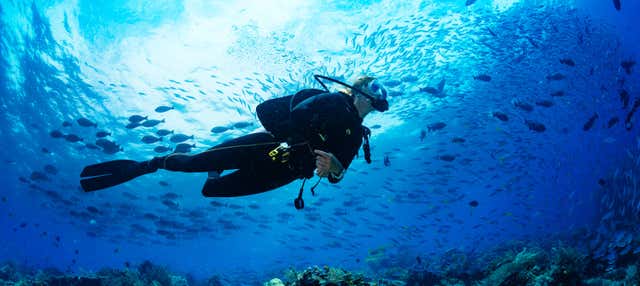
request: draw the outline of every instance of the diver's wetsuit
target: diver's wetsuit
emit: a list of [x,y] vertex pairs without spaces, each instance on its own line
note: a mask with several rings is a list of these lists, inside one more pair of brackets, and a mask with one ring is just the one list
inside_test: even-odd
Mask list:
[[[203,195],[209,197],[229,197],[249,195],[264,192],[280,187],[300,178],[312,178],[315,167],[315,155],[312,150],[317,149],[332,153],[341,163],[346,170],[361,146],[363,133],[362,120],[359,116],[351,97],[342,93],[326,93],[313,89],[300,90],[294,97],[278,98],[264,103],[258,106],[257,113],[267,132],[251,134],[227,141],[199,154],[191,155],[178,153],[156,158],[151,163],[157,167],[173,171],[192,172],[205,172],[238,169],[221,177],[208,177],[202,191]],[[279,146],[281,142],[286,142],[291,146],[289,160],[283,164],[280,160],[272,160],[268,153]],[[340,180],[329,174],[329,182],[336,183]],[[296,106],[289,112],[289,105]]]

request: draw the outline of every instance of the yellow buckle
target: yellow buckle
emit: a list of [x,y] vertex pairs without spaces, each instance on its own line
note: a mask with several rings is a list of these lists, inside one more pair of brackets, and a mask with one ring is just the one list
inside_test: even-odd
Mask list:
[[288,149],[288,146],[284,145],[280,145],[274,149],[267,154],[271,157],[272,161],[280,160],[281,163],[285,163],[288,162],[290,153]]
[[276,160],[276,157],[278,154],[279,153],[278,150],[280,147],[278,147],[276,148],[271,151],[270,151],[268,155],[273,159],[271,160]]

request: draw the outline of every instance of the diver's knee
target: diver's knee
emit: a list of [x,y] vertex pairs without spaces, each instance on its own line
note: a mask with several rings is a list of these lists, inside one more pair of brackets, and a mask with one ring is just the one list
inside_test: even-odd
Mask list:
[[207,186],[207,184],[203,187],[201,192],[204,197],[215,197],[215,191],[214,193],[213,188]]
[[217,177],[213,176],[215,177],[208,177],[202,189],[202,195],[205,197],[225,197],[230,196],[224,192],[224,189],[230,187],[224,181],[219,178],[221,177]]

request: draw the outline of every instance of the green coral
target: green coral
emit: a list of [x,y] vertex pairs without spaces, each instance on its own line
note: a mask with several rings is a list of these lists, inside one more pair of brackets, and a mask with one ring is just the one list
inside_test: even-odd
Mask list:
[[285,286],[285,284],[278,278],[274,278],[269,281],[265,283],[264,282],[264,286]]

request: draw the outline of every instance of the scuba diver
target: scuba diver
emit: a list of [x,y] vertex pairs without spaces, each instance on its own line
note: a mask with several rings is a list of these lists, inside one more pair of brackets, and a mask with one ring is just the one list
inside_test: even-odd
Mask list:
[[[304,207],[302,196],[305,181],[313,177],[314,171],[321,178],[311,189],[312,193],[322,178],[328,178],[329,182],[334,184],[340,181],[362,144],[366,161],[371,164],[369,142],[370,130],[362,124],[364,117],[374,110],[382,112],[388,110],[387,91],[375,78],[367,76],[360,77],[351,85],[329,77],[314,75],[324,89],[304,89],[293,95],[268,100],[258,105],[256,111],[259,119],[266,131],[249,134],[222,143],[198,154],[173,153],[146,161],[116,160],[88,166],[83,169],[80,183],[85,192],[95,191],[123,183],[145,174],[153,173],[159,169],[183,172],[209,172],[202,190],[204,197],[232,197],[250,195],[265,192],[288,184],[297,179],[304,179],[299,194],[293,203],[298,210]],[[331,93],[322,80],[326,80],[345,86],[345,90]],[[229,174],[221,175],[224,170],[235,170]]]

